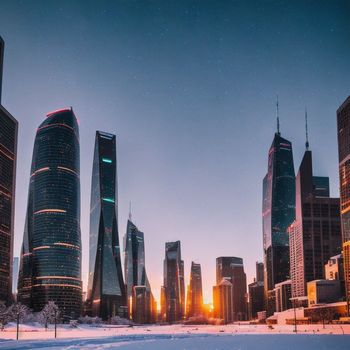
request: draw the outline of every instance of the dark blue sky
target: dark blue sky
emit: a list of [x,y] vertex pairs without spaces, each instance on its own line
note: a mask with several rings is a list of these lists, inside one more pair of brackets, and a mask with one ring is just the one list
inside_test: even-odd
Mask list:
[[146,235],[146,262],[149,276],[157,298],[162,280],[162,265],[165,241],[181,239],[187,282],[191,259],[201,263],[204,276],[204,296],[207,301],[211,299],[211,288],[215,281],[215,257],[222,255],[243,256],[249,283],[254,276],[255,260],[262,260],[261,201],[262,179],[267,169],[267,154],[275,129],[275,98],[279,94],[282,135],[293,142],[295,166],[297,170],[304,148],[304,107],[308,107],[310,144],[313,152],[315,175],[330,176],[332,195],[338,195],[336,128],[335,110],[350,93],[350,1],[8,1],[0,0],[0,33],[6,42],[3,95],[3,104],[20,122],[17,188],[15,254],[18,255],[23,233],[31,159],[35,131],[48,111],[71,105],[80,120],[81,145],[82,223],[84,278],[87,272],[89,199],[95,129],[116,133],[118,142],[119,214],[120,242],[124,235],[130,199],[132,203],[134,221]]

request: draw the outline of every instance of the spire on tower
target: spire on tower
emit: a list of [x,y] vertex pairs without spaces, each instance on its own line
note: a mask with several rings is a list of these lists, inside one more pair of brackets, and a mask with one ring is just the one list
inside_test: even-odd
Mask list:
[[305,126],[306,138],[305,147],[306,145],[306,150],[309,150],[309,145],[308,134],[308,130],[307,115],[307,109],[305,106]]
[[131,200],[129,203],[129,219],[131,222],[132,217],[131,208]]
[[280,128],[279,113],[279,105],[278,96],[277,94],[276,103],[276,108],[277,124],[277,134],[280,135]]

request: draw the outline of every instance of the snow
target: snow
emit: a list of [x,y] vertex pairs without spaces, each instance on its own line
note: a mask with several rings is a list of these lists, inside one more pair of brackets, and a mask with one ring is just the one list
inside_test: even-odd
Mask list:
[[42,327],[35,324],[31,325],[21,325],[20,341],[16,341],[15,324],[9,324],[0,334],[0,349],[48,349],[52,350],[65,349],[73,350],[78,349],[139,350],[157,350],[161,349],[172,350],[263,350],[297,349],[302,350],[346,350],[350,349],[350,325],[326,325],[324,330],[322,325],[308,325],[298,326],[298,334],[293,334],[293,326],[275,326],[271,330],[265,325],[238,325],[216,326],[185,326],[181,325],[161,326],[142,326],[138,327],[112,326],[97,327],[81,325],[77,328],[59,325],[57,333],[58,339],[54,339],[52,324],[47,332]]

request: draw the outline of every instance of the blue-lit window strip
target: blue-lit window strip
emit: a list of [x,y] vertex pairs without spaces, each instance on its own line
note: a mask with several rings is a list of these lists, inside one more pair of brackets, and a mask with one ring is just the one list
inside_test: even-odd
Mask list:
[[102,198],[102,200],[106,202],[113,203],[115,202],[114,199],[110,198]]
[[107,158],[102,158],[102,162],[108,163],[112,163],[112,160]]

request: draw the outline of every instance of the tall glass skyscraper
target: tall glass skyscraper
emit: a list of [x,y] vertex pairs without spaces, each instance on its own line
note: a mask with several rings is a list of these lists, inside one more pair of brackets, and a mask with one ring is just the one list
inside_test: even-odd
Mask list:
[[18,299],[35,311],[40,311],[48,301],[52,300],[59,306],[62,316],[68,318],[75,318],[80,315],[82,299],[81,260],[80,203],[80,171],[79,130],[77,120],[71,108],[54,111],[48,114],[46,119],[37,130],[34,146],[28,197],[28,202],[21,257],[18,287]]
[[350,315],[350,95],[337,110],[337,121],[338,143],[339,168],[340,186],[341,226],[343,247],[344,269],[345,284],[348,315]]
[[180,240],[175,242],[167,242],[165,245],[164,276],[164,284],[163,286],[164,290],[163,301],[166,317],[166,321],[172,323],[181,320],[184,315],[185,307],[184,303],[185,299],[184,292],[185,294],[184,279],[184,263],[181,259],[181,251]]
[[201,265],[192,261],[191,266],[190,279],[190,283],[187,292],[186,317],[190,317],[199,316],[203,314],[203,303],[202,282]]
[[[264,262],[265,271],[264,276],[265,297],[267,298],[268,292],[274,289],[274,285],[289,279],[289,238],[287,230],[289,226],[295,219],[295,176],[293,160],[292,146],[291,142],[281,137],[279,130],[275,134],[268,156],[268,171],[263,181],[263,203],[262,208],[263,230]],[[274,310],[267,310],[270,315]]]
[[1,104],[2,72],[2,68],[4,49],[4,42],[0,36],[0,243],[0,302],[9,303],[12,301],[12,271],[13,251],[14,229],[15,192],[16,167],[17,151],[17,144],[18,122]]
[[90,216],[90,241],[88,293],[88,308],[93,316],[98,316],[105,320],[116,315],[125,316],[126,308],[126,292],[122,273],[119,238],[118,235],[118,215],[117,176],[116,135],[98,131],[96,133],[92,177],[91,195]]
[[[133,320],[137,322],[148,323],[154,320],[154,315],[156,311],[154,307],[155,302],[147,275],[145,265],[145,256],[144,233],[138,230],[138,229],[131,220],[131,214],[127,223],[126,234],[124,238],[124,246],[125,260],[124,264],[125,274],[125,280],[127,293],[129,313]],[[143,302],[141,303],[137,301],[141,298],[141,294]]]

